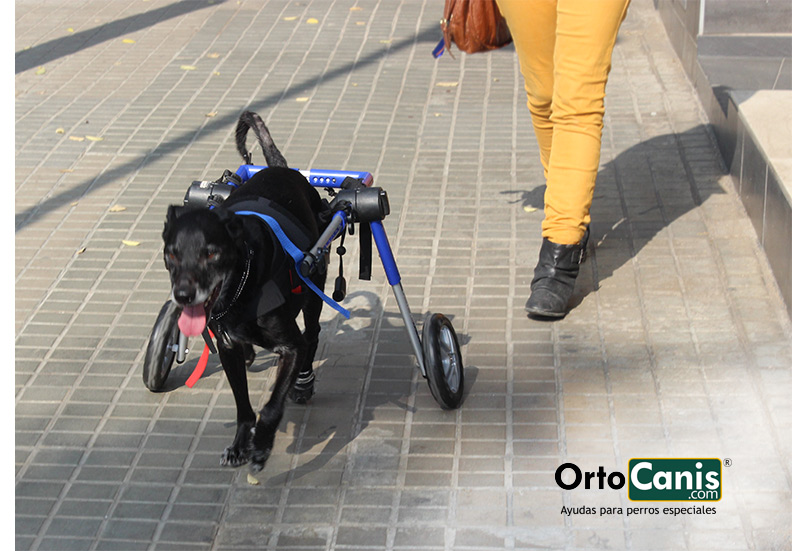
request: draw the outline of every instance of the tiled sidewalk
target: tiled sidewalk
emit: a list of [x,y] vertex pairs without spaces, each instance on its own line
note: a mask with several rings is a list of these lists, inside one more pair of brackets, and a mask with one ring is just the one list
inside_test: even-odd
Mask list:
[[[22,550],[388,550],[611,549],[653,550],[792,549],[791,325],[752,227],[724,170],[694,91],[680,68],[650,0],[634,0],[614,54],[601,168],[592,214],[594,247],[578,281],[577,306],[564,321],[541,324],[522,312],[540,240],[542,176],[513,49],[433,60],[442,2],[419,0],[192,1],[16,0],[16,548]],[[448,314],[463,341],[468,393],[461,410],[441,411],[415,365],[395,302],[377,265],[371,283],[351,279],[348,323],[326,308],[318,360],[318,394],[308,407],[289,406],[272,458],[255,486],[248,484],[246,469],[220,468],[218,456],[233,436],[234,403],[216,358],[194,389],[183,387],[198,353],[171,375],[169,392],[150,394],[140,380],[147,335],[169,289],[159,239],[167,205],[180,202],[191,180],[216,177],[239,164],[232,137],[237,116],[246,108],[261,113],[292,166],[370,171],[389,194],[393,214],[385,221],[415,317],[430,311]],[[625,490],[561,490],[553,476],[560,463],[625,472],[630,457],[730,458],[716,515],[562,515],[562,507],[632,507]],[[262,405],[274,373],[272,357],[262,351],[250,374],[252,399]]]

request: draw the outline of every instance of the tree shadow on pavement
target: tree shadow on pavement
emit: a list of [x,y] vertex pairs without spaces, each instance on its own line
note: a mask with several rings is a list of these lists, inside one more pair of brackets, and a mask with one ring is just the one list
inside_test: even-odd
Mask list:
[[[362,299],[368,305],[352,309],[352,318],[376,320],[381,314],[379,329],[358,330],[347,322],[339,325],[337,333],[327,337],[328,343],[324,357],[318,359],[321,364],[317,369],[317,394],[312,400],[308,414],[299,406],[290,404],[279,432],[297,432],[285,452],[302,455],[308,459],[294,468],[271,477],[267,485],[279,485],[309,476],[331,463],[356,438],[363,436],[351,470],[344,476],[363,477],[379,477],[397,470],[391,463],[399,460],[406,416],[431,407],[439,415],[455,415],[444,411],[429,395],[428,385],[420,373],[399,311],[383,311],[379,297],[369,292],[356,292],[349,295],[349,299]],[[476,367],[465,366],[465,386],[463,404],[476,381]],[[461,348],[470,340],[468,335],[457,333]],[[414,388],[415,375],[418,387]],[[371,345],[376,347],[372,354]]]
[[[21,50],[15,53],[15,73],[17,74],[52,61],[78,52],[96,45],[152,26],[164,20],[183,16],[188,13],[210,7],[212,3],[201,0],[182,0],[172,4],[112,21],[87,30],[78,32]],[[223,3],[227,0],[217,0],[217,3]]]
[[126,178],[163,157],[167,157],[183,150],[185,143],[192,143],[199,135],[227,130],[230,134],[235,127],[240,113],[245,110],[265,113],[281,101],[298,97],[312,90],[322,82],[338,79],[361,67],[382,62],[387,58],[388,53],[411,47],[419,43],[432,42],[437,41],[437,29],[433,27],[422,30],[414,35],[383,46],[358,59],[354,59],[340,66],[304,79],[285,90],[278,90],[249,104],[241,105],[226,115],[214,117],[201,126],[185,131],[171,139],[163,142],[150,151],[120,164],[104,172],[98,177],[75,184],[71,189],[62,191],[15,215],[15,232],[19,232],[40,217],[66,204],[76,200],[72,189],[86,189],[85,194],[89,194],[112,182]]
[[[374,422],[378,428],[366,437],[367,443],[381,442],[374,453],[364,454],[371,461],[386,461],[392,452],[398,460],[402,434],[387,434],[388,430],[398,431],[405,423],[395,417],[417,412],[418,407],[409,401],[414,392],[413,379],[417,373],[419,402],[440,412],[440,406],[430,398],[427,383],[421,375],[399,311],[384,311],[379,297],[372,292],[351,292],[346,299],[356,305],[350,308],[352,320],[371,321],[370,326],[360,329],[351,322],[323,323],[324,346],[320,346],[315,362],[316,394],[307,406],[287,402],[286,412],[278,430],[278,439],[292,438],[286,449],[288,455],[304,455],[311,458],[295,468],[272,476],[267,485],[278,485],[307,476],[326,466]],[[276,355],[257,348],[257,359],[248,370],[251,402],[261,405],[269,398],[269,391],[260,392],[262,372],[276,366]],[[204,346],[200,339],[194,339],[195,353],[183,364],[172,369],[161,392],[171,392],[183,386],[195,367],[199,348]],[[217,356],[211,356],[201,380],[224,376]],[[476,380],[477,368],[465,365],[465,384],[463,404]],[[456,333],[461,348],[471,340],[467,334]],[[229,443],[233,436],[234,420],[230,417],[227,423]],[[379,315],[383,318],[378,329],[373,329]],[[379,416],[384,416],[387,421],[378,424]],[[370,476],[365,466],[363,476]],[[209,388],[217,383],[214,379]]]

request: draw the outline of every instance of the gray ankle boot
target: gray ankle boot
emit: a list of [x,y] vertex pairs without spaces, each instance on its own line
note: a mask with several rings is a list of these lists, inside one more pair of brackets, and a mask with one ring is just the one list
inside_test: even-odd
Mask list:
[[531,295],[524,307],[530,316],[550,318],[563,318],[569,311],[568,304],[573,292],[580,265],[584,259],[589,236],[588,228],[581,241],[573,245],[564,245],[556,244],[544,238],[540,249],[539,258],[531,285]]

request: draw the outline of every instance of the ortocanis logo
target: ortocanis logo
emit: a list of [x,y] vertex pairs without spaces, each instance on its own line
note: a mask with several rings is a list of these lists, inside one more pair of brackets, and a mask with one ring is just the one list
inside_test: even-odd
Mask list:
[[721,500],[722,476],[722,464],[720,459],[646,459],[634,458],[628,462],[628,498],[632,501],[717,501]]
[[722,463],[720,459],[708,459],[674,458],[652,459],[636,458],[629,461],[627,478],[619,471],[607,473],[601,465],[597,471],[583,472],[575,463],[564,463],[555,471],[555,479],[558,486],[566,490],[573,490],[582,485],[586,489],[590,489],[594,486],[603,489],[607,486],[615,490],[621,489],[628,482],[628,498],[632,501],[719,501],[722,496]]

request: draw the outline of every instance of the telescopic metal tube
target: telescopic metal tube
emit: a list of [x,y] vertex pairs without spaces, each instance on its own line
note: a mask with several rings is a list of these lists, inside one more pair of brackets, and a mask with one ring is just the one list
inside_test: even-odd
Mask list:
[[334,215],[330,222],[315,244],[305,255],[300,267],[301,272],[305,277],[309,276],[317,261],[323,257],[328,252],[331,242],[346,228],[346,214],[342,211],[337,211]]
[[403,290],[401,283],[399,283],[391,286],[401,313],[410,342],[417,360],[419,368],[424,378],[427,376],[423,355],[423,350],[419,335]]
[[177,349],[177,356],[176,361],[180,364],[185,361],[188,350],[188,337],[179,330],[179,335]]
[[370,225],[373,237],[389,283],[390,283],[405,325],[406,330],[422,374],[426,378],[426,369],[423,356],[423,350],[418,332],[411,313],[402,285],[399,271],[383,225],[381,221],[372,221]]

